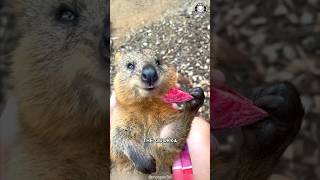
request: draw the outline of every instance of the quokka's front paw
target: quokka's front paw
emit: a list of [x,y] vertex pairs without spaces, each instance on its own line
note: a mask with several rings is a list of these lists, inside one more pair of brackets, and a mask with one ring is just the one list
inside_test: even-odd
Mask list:
[[134,150],[131,150],[130,155],[130,159],[131,159],[133,163],[135,168],[139,171],[145,174],[150,174],[156,171],[156,161],[151,155],[147,154],[140,153]]
[[256,147],[257,154],[269,154],[280,152],[279,149],[284,150],[293,140],[297,135],[300,129],[304,113],[304,110],[297,89],[290,83],[287,82],[283,83],[279,83],[275,84],[262,88],[254,94],[254,101],[256,105],[270,113],[270,116],[249,126],[243,127],[244,139],[247,147]]
[[266,87],[262,88],[256,92],[254,96],[254,100],[255,104],[270,113],[274,116],[285,121],[289,121],[288,124],[292,124],[293,119],[297,119],[297,121],[301,121],[304,114],[304,110],[300,99],[300,95],[294,85],[288,82],[284,82],[282,83],[278,83],[270,85]]
[[189,111],[193,112],[197,112],[202,105],[203,105],[205,97],[203,89],[199,87],[195,87],[197,88],[192,88],[190,91],[190,93],[193,97],[193,99],[187,102],[186,105],[186,110]]

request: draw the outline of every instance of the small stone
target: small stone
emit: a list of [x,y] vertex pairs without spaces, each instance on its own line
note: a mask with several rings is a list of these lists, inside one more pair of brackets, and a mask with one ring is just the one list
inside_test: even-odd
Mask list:
[[294,151],[293,146],[289,146],[286,150],[283,155],[284,158],[289,160],[293,159],[294,155]]
[[256,34],[250,38],[250,42],[254,45],[259,45],[264,43],[266,38],[265,34],[261,33],[257,33],[259,34]]
[[297,52],[300,58],[304,59],[308,57],[307,56],[302,47],[298,45],[299,46],[295,46],[297,50]]
[[244,9],[242,14],[237,17],[233,22],[235,25],[240,25],[244,23],[256,10],[256,9],[255,5],[250,5],[248,6]]
[[271,82],[276,79],[276,76],[277,72],[275,68],[273,67],[271,67],[267,69],[266,81],[269,82]]
[[194,82],[198,81],[197,80],[197,77],[196,76],[192,76],[193,83]]
[[296,8],[296,5],[291,1],[293,0],[284,0],[284,2],[288,7],[292,8]]
[[246,7],[244,12],[248,14],[251,14],[256,11],[256,6],[254,5],[248,5],[250,6]]
[[228,13],[229,16],[238,16],[242,14],[243,12],[241,9],[237,8],[232,8]]
[[274,12],[274,15],[278,16],[282,15],[286,15],[288,12],[287,8],[285,8],[287,7],[282,4],[281,4],[279,5],[278,5]]
[[309,36],[303,39],[302,42],[304,49],[308,52],[314,52],[319,49],[319,47],[318,42],[316,37],[311,35],[312,36]]
[[296,76],[292,81],[293,84],[297,87],[299,91],[303,91],[304,89],[302,88],[306,85],[305,84],[308,80],[307,75],[304,73],[301,74]]
[[301,24],[311,24],[313,22],[313,18],[312,14],[308,13],[310,12],[305,11],[305,13],[304,11],[300,19]]
[[294,59],[296,56],[296,51],[290,46],[285,46],[283,50],[283,53],[286,58],[290,60],[290,59]]
[[267,20],[266,18],[260,17],[259,18],[255,18],[251,20],[251,24],[256,25],[261,25],[266,24]]
[[272,63],[276,61],[278,57],[278,55],[277,48],[275,46],[269,45],[271,46],[267,46],[262,49],[262,54],[263,54],[267,57],[268,61]]
[[227,140],[229,144],[230,143],[231,144],[235,142],[235,137],[233,136],[228,136]]
[[294,79],[294,75],[290,72],[283,71],[281,72],[280,72],[277,74],[278,80],[283,81],[287,81],[292,79],[293,77]]
[[300,21],[299,20],[298,17],[294,14],[289,14],[288,16],[288,20],[289,19],[291,23],[296,24]]
[[312,101],[311,97],[306,95],[302,95],[301,97],[301,101],[307,113],[310,109],[311,109],[313,101],[312,103]]
[[252,30],[245,27],[241,27],[243,28],[240,28],[240,33],[243,35],[247,36],[251,36],[256,32]]

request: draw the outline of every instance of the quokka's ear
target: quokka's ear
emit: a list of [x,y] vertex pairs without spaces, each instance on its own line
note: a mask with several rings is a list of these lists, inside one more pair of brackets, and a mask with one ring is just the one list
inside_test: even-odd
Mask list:
[[122,58],[123,57],[123,53],[120,51],[119,51],[115,53],[114,62],[115,65],[119,63],[119,62]]

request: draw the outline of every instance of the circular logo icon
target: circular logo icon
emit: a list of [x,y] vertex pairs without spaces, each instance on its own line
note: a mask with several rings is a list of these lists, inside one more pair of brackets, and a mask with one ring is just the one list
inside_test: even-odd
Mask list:
[[203,13],[207,11],[207,6],[206,8],[205,4],[201,3],[197,3],[199,4],[196,4],[195,8],[195,12],[199,13]]

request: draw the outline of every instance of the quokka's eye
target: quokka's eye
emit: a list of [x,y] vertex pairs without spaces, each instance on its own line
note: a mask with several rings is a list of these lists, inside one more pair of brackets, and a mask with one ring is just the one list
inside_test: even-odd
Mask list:
[[56,14],[56,20],[60,21],[58,22],[69,23],[76,23],[78,21],[79,15],[78,13],[73,10],[67,5],[64,4],[62,5],[57,9]]
[[155,59],[155,63],[158,65],[161,65],[161,61],[159,59]]
[[133,70],[135,69],[135,65],[132,63],[128,63],[127,66],[128,69]]

